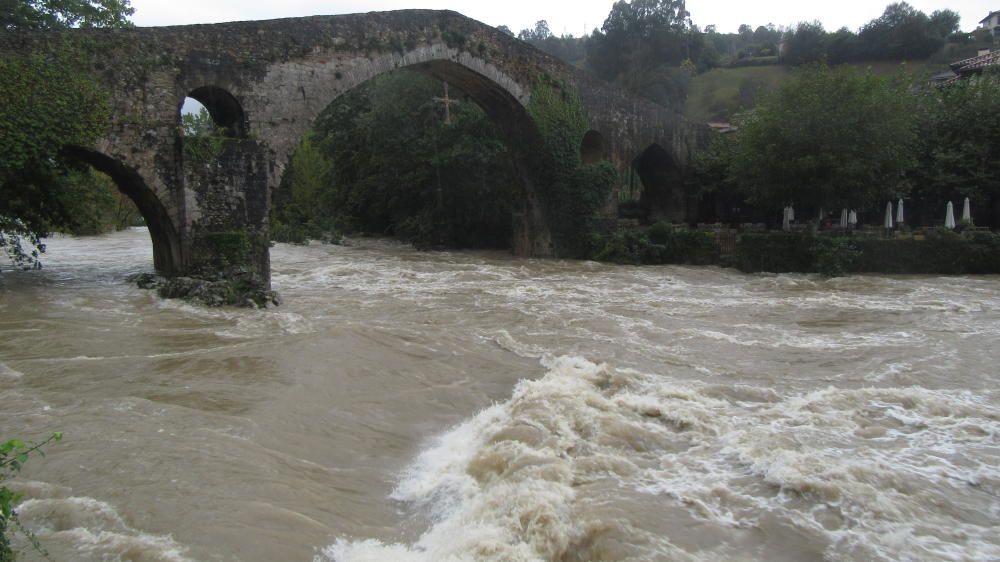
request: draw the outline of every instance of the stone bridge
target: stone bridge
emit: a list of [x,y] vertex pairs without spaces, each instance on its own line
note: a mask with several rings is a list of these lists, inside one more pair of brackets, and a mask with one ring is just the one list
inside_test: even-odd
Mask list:
[[[199,276],[202,272],[235,267],[252,273],[257,282],[269,286],[268,225],[271,192],[279,184],[291,156],[321,112],[343,94],[381,74],[405,67],[444,80],[473,100],[494,120],[511,148],[524,183],[515,217],[515,254],[547,257],[559,253],[548,226],[546,206],[538,203],[539,162],[530,154],[539,130],[528,109],[539,84],[555,84],[563,93],[575,94],[586,113],[589,130],[577,141],[583,163],[609,160],[621,173],[617,192],[642,179],[646,206],[654,215],[680,222],[688,216],[680,178],[702,131],[662,107],[630,95],[497,30],[454,12],[416,10],[174,27],[0,34],[0,51],[23,53],[65,44],[94,52],[94,74],[110,94],[112,117],[109,132],[94,146],[66,148],[70,153],[109,175],[135,202],[149,225],[156,269],[166,276]],[[200,101],[233,138],[211,162],[186,162],[179,112],[186,96]],[[602,214],[610,221],[617,217],[618,193],[612,194]]]

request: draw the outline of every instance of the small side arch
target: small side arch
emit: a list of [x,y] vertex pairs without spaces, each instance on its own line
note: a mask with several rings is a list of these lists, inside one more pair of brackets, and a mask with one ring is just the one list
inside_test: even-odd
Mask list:
[[684,223],[687,218],[687,208],[683,185],[683,174],[674,156],[658,143],[653,143],[635,160],[633,166],[642,184],[640,203],[647,221],[652,223],[663,220],[676,223]]
[[595,130],[589,130],[583,137],[580,150],[581,162],[586,165],[593,164],[605,159],[605,147],[603,135],[599,132]]
[[121,192],[133,201],[147,224],[153,247],[154,264],[156,271],[165,276],[174,276],[182,271],[182,259],[181,240],[173,221],[162,203],[153,191],[146,183],[138,171],[107,155],[79,147],[67,147],[64,152],[70,157],[89,165],[110,177]]
[[[208,85],[196,88],[187,94],[188,97],[197,101],[206,108],[216,125],[226,130],[227,135],[237,139],[245,136],[248,129],[248,123],[246,115],[241,104],[234,95],[220,87]],[[179,113],[183,106],[182,102]]]

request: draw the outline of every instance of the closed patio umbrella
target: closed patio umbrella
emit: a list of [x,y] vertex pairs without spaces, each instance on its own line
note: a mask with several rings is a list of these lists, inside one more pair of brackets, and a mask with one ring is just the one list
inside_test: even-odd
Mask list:
[[858,223],[858,219],[856,211],[851,210],[849,214],[848,221],[849,226],[854,229]]
[[966,197],[964,201],[962,220],[964,223],[971,224],[972,222],[971,209],[971,205],[970,198]]
[[845,230],[848,226],[848,211],[845,207],[842,211],[840,222],[840,227]]
[[954,229],[956,227],[956,223],[954,213],[954,208],[953,203],[949,201],[947,204],[946,213],[945,227],[950,229]]
[[894,227],[893,220],[893,210],[892,203],[888,201],[887,205],[884,224],[885,228],[890,230]]
[[897,226],[904,224],[904,202],[902,198],[898,202],[897,207],[896,220]]
[[782,229],[785,231],[791,231],[791,208],[787,205],[783,210],[783,214]]

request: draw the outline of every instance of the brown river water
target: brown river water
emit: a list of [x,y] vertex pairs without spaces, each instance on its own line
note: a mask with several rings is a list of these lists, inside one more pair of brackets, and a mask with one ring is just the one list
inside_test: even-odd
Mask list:
[[422,253],[395,242],[357,239],[351,247],[278,245],[272,250],[274,285],[287,304],[267,311],[211,310],[159,299],[125,281],[128,275],[152,269],[149,235],[140,229],[100,237],[51,239],[44,271],[0,274],[0,438],[38,438],[62,430],[66,438],[29,462],[14,486],[28,497],[18,511],[56,560],[199,561],[639,561],[1000,560],[1000,277],[857,277],[828,280],[800,275],[745,275],[719,268],[616,266],[574,261],[517,260],[499,252]]

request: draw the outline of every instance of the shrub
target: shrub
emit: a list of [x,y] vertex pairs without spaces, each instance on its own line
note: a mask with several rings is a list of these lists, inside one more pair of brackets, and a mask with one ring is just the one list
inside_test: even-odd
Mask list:
[[835,277],[844,275],[851,271],[861,254],[857,246],[851,239],[843,238],[815,238],[812,250],[814,254],[814,267],[817,272],[826,277]]
[[663,223],[658,223],[644,232],[640,230],[629,230],[609,236],[598,236],[595,240],[592,254],[595,260],[624,264],[637,264],[654,265],[677,264],[708,265],[719,263],[720,247],[712,236],[707,233],[693,230],[682,230],[674,231],[670,225]]
[[943,228],[928,232],[925,240],[829,237],[787,233],[765,233],[743,234],[737,248],[736,267],[745,272],[760,272],[785,273],[789,272],[812,273],[834,276],[853,273],[914,274],[985,274],[1000,273],[1000,235],[986,232],[967,233],[963,236]]

